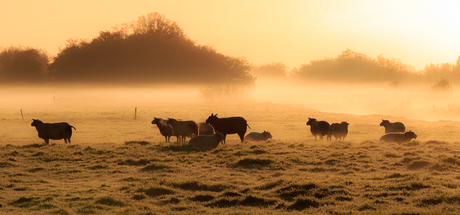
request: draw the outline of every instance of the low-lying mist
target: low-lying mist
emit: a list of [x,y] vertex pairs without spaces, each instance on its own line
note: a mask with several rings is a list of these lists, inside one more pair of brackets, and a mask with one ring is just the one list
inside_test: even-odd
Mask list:
[[42,86],[27,86],[2,88],[0,105],[3,110],[17,111],[25,109],[38,111],[42,110],[59,108],[72,109],[92,109],[116,107],[125,108],[148,106],[167,103],[184,103],[185,108],[187,103],[201,103],[205,106],[234,105],[242,104],[249,105],[253,103],[275,103],[299,106],[324,112],[344,113],[362,115],[378,114],[432,121],[443,120],[460,120],[460,113],[459,92],[456,86],[449,90],[443,91],[437,91],[428,86],[393,86],[387,83],[376,84],[312,83],[295,81],[287,79],[279,79],[259,78],[254,86],[248,87],[224,86],[182,86],[178,85],[126,87],[92,86],[87,85],[81,86],[74,85],[65,87],[61,86],[46,87]]
[[458,103],[459,91],[455,86],[447,90],[438,90],[430,86],[415,85],[397,86],[387,83],[366,83],[364,84],[312,82],[297,82],[290,80],[258,79],[256,87],[252,90],[251,97],[257,102],[267,102],[300,105],[307,108],[327,112],[344,113],[362,115],[379,114],[433,121],[442,120],[460,120],[460,104]]

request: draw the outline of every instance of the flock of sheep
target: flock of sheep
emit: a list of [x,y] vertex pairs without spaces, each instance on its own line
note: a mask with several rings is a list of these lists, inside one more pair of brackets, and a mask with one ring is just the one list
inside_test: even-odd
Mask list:
[[151,124],[156,124],[161,134],[165,137],[165,141],[168,142],[171,136],[177,136],[177,142],[185,142],[186,136],[191,138],[188,144],[197,148],[216,148],[220,142],[225,142],[227,134],[238,134],[242,143],[244,140],[251,141],[265,141],[273,137],[269,132],[265,131],[261,133],[257,132],[252,132],[245,136],[244,136],[249,126],[243,117],[237,117],[221,118],[217,117],[217,114],[211,114],[206,121],[207,122],[197,123],[193,121],[181,121],[171,118],[167,120],[155,117]]
[[[257,132],[252,132],[245,136],[248,127],[250,128],[246,120],[242,117],[236,117],[220,118],[215,114],[211,114],[206,121],[198,124],[193,120],[183,121],[170,118],[167,120],[155,117],[151,123],[156,124],[161,134],[165,137],[165,141],[169,142],[171,136],[177,136],[177,142],[185,142],[187,137],[191,138],[188,144],[197,148],[216,148],[220,142],[225,143],[227,134],[238,134],[241,141],[265,141],[273,137],[267,130],[261,133]],[[48,145],[50,139],[57,140],[64,139],[65,143],[69,142],[72,134],[72,128],[77,129],[65,122],[55,123],[44,123],[37,119],[33,119],[31,126],[35,127],[38,133],[39,138],[43,138]],[[349,123],[345,122],[329,124],[327,121],[318,121],[314,118],[310,118],[306,124],[310,126],[311,133],[317,141],[317,135],[322,140],[323,136],[327,136],[327,141],[331,140],[333,135],[338,140],[344,140],[348,133],[348,127]],[[399,122],[392,123],[387,120],[382,120],[381,126],[385,127],[385,135],[380,138],[381,141],[398,143],[407,142],[418,137],[413,131],[405,132],[405,127],[403,123]]]
[[[311,126],[310,130],[312,134],[315,138],[316,141],[318,135],[322,141],[323,136],[327,136],[327,140],[331,140],[333,135],[336,139],[344,140],[348,133],[348,127],[349,123],[345,122],[328,124],[330,123],[323,121],[318,121],[313,118],[309,118],[309,120],[306,124]],[[405,132],[405,128],[404,124],[400,122],[396,122],[392,123],[387,120],[382,120],[380,126],[384,126],[386,134],[381,137],[379,141],[390,142],[394,142],[398,143],[407,142],[418,137],[413,131]]]

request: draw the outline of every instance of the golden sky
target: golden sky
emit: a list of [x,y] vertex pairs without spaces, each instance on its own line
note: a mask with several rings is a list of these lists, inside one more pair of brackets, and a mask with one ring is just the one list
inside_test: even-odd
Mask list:
[[91,39],[98,35],[99,31],[108,30],[117,25],[135,20],[140,16],[153,12],[157,12],[176,22],[194,40],[201,44],[211,45],[224,54],[239,57],[243,56],[256,65],[274,62],[281,62],[292,68],[313,60],[335,57],[347,48],[374,57],[381,54],[386,58],[399,58],[404,63],[412,65],[419,69],[430,63],[455,63],[460,52],[460,1],[434,0],[313,0],[163,0],[132,0],[128,1],[106,0],[80,0],[76,1],[62,0],[0,0],[0,47],[4,48],[18,45],[43,49],[54,55],[59,51],[59,47],[65,44],[67,39]]

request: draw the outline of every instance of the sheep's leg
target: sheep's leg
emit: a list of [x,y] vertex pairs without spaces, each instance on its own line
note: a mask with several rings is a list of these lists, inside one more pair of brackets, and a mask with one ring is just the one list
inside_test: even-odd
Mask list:
[[244,133],[238,133],[239,137],[240,137],[241,143],[243,143],[244,135]]
[[226,134],[224,134],[224,136],[223,143],[226,144]]
[[49,139],[43,139],[45,140],[45,144],[49,144]]

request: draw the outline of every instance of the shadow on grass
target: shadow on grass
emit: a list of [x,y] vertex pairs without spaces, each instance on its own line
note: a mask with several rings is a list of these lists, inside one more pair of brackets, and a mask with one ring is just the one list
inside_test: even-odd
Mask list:
[[268,167],[275,162],[269,159],[258,159],[260,158],[254,159],[250,158],[246,158],[241,160],[239,160],[235,165],[234,163],[234,167],[239,167],[249,169],[253,168],[258,169],[266,167]]
[[174,194],[175,192],[171,190],[165,188],[159,187],[151,187],[153,188],[143,189],[139,189],[138,192],[142,192],[146,194],[147,196],[152,197],[158,197],[158,196]]
[[207,207],[215,207],[222,208],[238,206],[242,206],[261,207],[266,207],[274,205],[277,203],[277,200],[268,199],[257,197],[251,195],[249,196],[248,196],[242,200],[235,199],[231,200],[227,198],[224,199],[220,199],[214,202],[204,205]]
[[186,181],[188,182],[174,183],[171,185],[174,187],[179,188],[183,190],[201,191],[205,191],[220,192],[226,189],[229,189],[234,187],[232,186],[219,184],[215,185],[209,185],[201,183],[197,181]]

